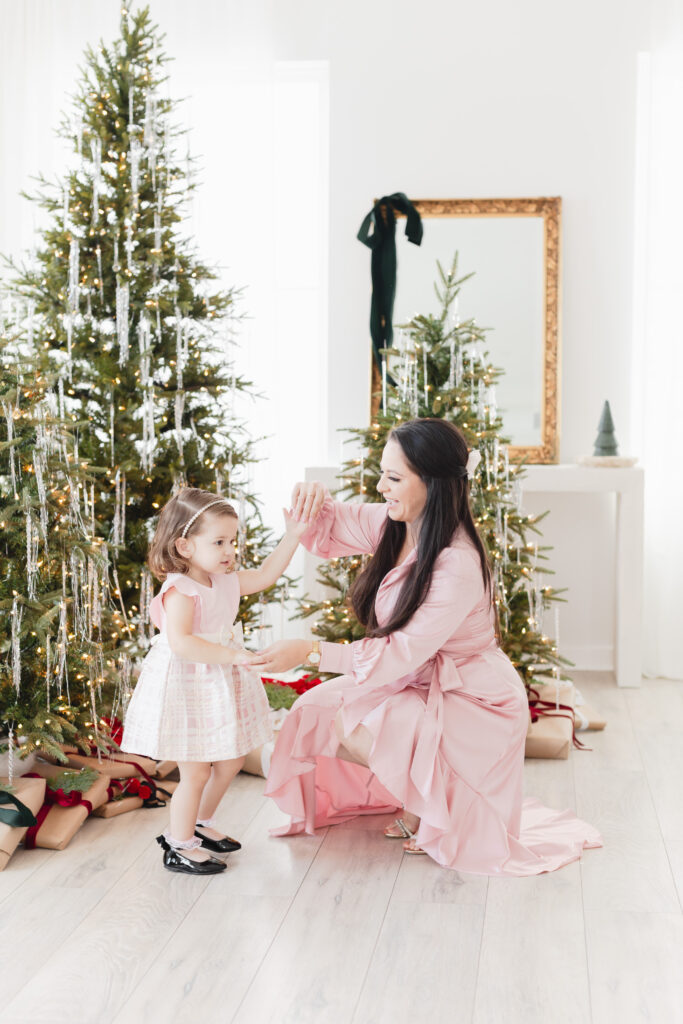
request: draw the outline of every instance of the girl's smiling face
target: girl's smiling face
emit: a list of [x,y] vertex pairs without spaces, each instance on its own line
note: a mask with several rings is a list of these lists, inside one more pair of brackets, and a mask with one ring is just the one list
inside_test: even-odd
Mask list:
[[426,504],[427,492],[426,486],[420,477],[409,465],[398,442],[390,439],[386,444],[381,461],[381,476],[376,488],[389,506],[388,516],[393,520],[413,524],[420,518]]
[[203,518],[201,529],[189,538],[177,538],[176,543],[177,552],[190,563],[190,568],[202,574],[223,574],[234,568],[235,558],[235,540],[238,529],[238,521],[233,515],[215,515],[208,512]]

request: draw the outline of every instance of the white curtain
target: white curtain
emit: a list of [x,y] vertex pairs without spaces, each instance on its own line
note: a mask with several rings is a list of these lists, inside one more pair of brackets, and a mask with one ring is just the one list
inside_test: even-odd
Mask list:
[[649,53],[641,55],[639,68],[638,153],[636,180],[635,309],[635,334],[633,376],[633,434],[645,471],[646,490],[645,503],[644,674],[677,679],[683,678],[683,586],[683,121],[683,4],[678,0],[658,0],[653,6],[652,42]]

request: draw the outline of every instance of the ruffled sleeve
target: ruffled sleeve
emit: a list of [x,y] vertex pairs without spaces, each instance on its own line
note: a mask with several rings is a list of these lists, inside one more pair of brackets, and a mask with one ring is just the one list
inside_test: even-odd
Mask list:
[[194,599],[194,612],[193,629],[197,630],[199,625],[201,606],[201,592],[196,582],[186,575],[173,573],[168,575],[159,592],[150,603],[150,619],[159,630],[163,630],[165,624],[164,595],[171,589],[175,589],[179,592]]
[[322,641],[320,671],[353,675],[357,682],[381,686],[418,669],[434,656],[459,627],[484,596],[484,587],[479,566],[470,553],[462,548],[448,548],[440,553],[435,566],[429,591],[425,600],[412,617],[402,628],[385,637],[363,639],[346,645]]
[[334,501],[327,491],[323,506],[318,516],[301,537],[301,543],[308,550],[319,557],[328,558],[359,554],[372,553],[378,545],[387,518],[388,506],[384,503],[355,503]]

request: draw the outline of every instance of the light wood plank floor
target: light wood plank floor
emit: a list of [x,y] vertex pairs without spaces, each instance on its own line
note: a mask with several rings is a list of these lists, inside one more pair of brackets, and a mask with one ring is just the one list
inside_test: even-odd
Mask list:
[[222,875],[204,881],[163,871],[154,837],[166,825],[166,810],[137,811],[112,820],[90,819],[65,851],[18,851],[0,877],[0,1024],[231,1024],[559,1024],[683,1023],[683,684],[650,680],[638,691],[618,690],[608,676],[581,675],[576,680],[587,700],[607,716],[606,732],[587,734],[592,753],[575,751],[567,762],[531,761],[526,764],[526,792],[556,807],[570,806],[602,831],[606,847],[555,873],[524,879],[488,879],[441,870],[430,859],[402,857],[400,845],[381,836],[382,819],[359,819],[306,838],[272,839],[267,830],[283,819],[263,794],[263,780],[241,775],[223,802],[220,818],[245,844]]

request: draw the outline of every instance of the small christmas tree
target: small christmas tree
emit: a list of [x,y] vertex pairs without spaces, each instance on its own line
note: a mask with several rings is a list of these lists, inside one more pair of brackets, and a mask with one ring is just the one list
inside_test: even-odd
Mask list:
[[[94,534],[92,520],[84,517],[82,499],[95,488],[95,472],[74,456],[74,436],[65,420],[62,395],[25,355],[19,363],[5,331],[0,342],[0,404],[6,427],[6,440],[0,442],[0,517],[3,569],[0,579],[0,732],[5,734],[10,750],[10,775],[16,744],[24,754],[36,749],[64,760],[59,745],[67,741],[107,747],[106,735],[100,736],[99,706],[104,687],[111,703],[113,668],[121,672],[109,653],[112,626],[109,604],[106,544]],[[11,342],[17,342],[18,334],[10,331]]]
[[610,406],[608,401],[605,401],[601,415],[594,447],[594,456],[618,456],[618,448]]
[[[257,565],[270,539],[261,522],[255,498],[248,493],[248,465],[254,458],[251,441],[235,412],[235,395],[251,386],[230,366],[235,293],[215,288],[215,273],[200,261],[181,232],[186,201],[195,187],[192,160],[177,155],[182,133],[174,125],[175,103],[161,95],[168,59],[163,53],[162,38],[146,7],[134,14],[123,8],[120,39],[88,50],[72,113],[62,123],[60,134],[71,142],[74,164],[59,183],[40,178],[40,191],[31,198],[47,211],[48,221],[35,257],[24,265],[12,263],[14,294],[24,303],[40,372],[62,378],[66,413],[75,422],[79,457],[89,465],[105,467],[94,490],[92,513],[98,533],[110,543],[112,588],[120,616],[117,640],[135,654],[144,649],[151,631],[148,604],[155,584],[144,564],[159,510],[181,485],[195,486],[234,498],[240,515],[239,560],[244,565]],[[247,632],[263,612],[256,594],[243,603],[241,613]]]
[[[436,287],[441,307],[440,316],[417,316],[404,328],[408,335],[400,348],[385,350],[384,383],[379,410],[368,428],[349,431],[360,445],[361,456],[343,464],[341,492],[362,501],[381,501],[376,488],[382,451],[392,427],[415,417],[441,416],[460,427],[470,448],[480,451],[482,458],[470,488],[473,513],[492,562],[503,647],[528,687],[534,679],[551,678],[561,662],[555,643],[542,632],[543,612],[561,593],[543,582],[542,577],[552,571],[546,566],[548,547],[538,543],[540,517],[524,514],[520,503],[523,466],[510,461],[495,396],[495,383],[504,373],[490,364],[485,345],[487,333],[472,320],[461,322],[451,309],[466,277],[457,278],[457,254],[448,273],[438,264],[439,282]],[[333,591],[333,597],[316,602],[305,598],[301,605],[301,616],[319,616],[312,630],[323,640],[350,642],[365,635],[346,599],[347,591],[362,568],[366,558],[335,558],[321,567],[318,580]]]

